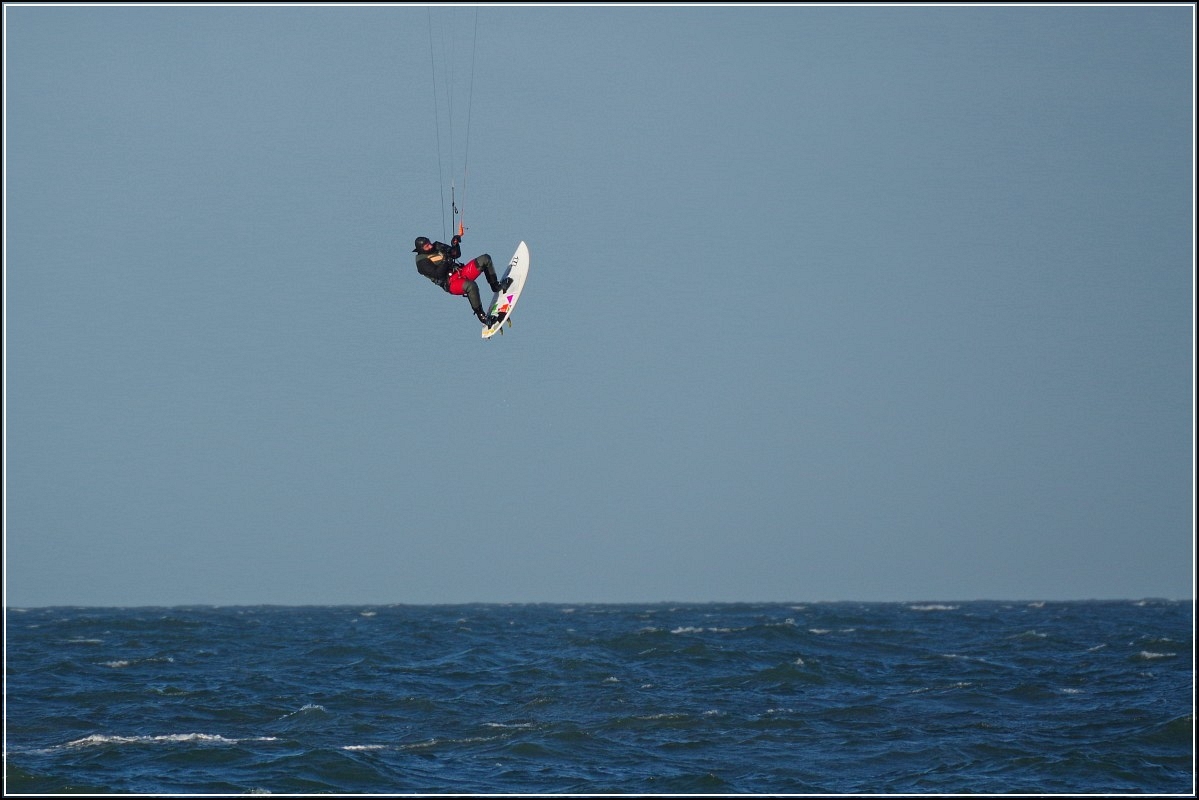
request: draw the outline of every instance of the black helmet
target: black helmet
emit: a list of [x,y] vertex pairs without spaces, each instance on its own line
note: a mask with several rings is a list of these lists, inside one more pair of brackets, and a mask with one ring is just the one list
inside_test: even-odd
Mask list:
[[415,239],[415,246],[413,252],[420,252],[425,244],[429,244],[431,240],[426,237],[422,236]]

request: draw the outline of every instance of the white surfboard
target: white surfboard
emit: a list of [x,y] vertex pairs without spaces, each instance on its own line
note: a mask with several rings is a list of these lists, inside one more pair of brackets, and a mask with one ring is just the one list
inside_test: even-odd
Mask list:
[[499,317],[499,321],[492,327],[485,327],[482,331],[482,339],[489,339],[498,332],[502,334],[504,325],[511,326],[511,314],[523,290],[526,280],[529,264],[529,251],[525,242],[521,241],[507,268],[503,274],[498,276],[501,283],[506,278],[512,278],[512,283],[505,292],[494,294],[488,313]]

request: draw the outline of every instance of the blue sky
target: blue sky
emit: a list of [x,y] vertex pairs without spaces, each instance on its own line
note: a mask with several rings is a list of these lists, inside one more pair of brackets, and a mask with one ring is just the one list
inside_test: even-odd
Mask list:
[[[93,605],[1192,598],[1194,582],[1194,10],[1192,6],[481,6],[43,6],[5,5],[5,594],[8,605]],[[464,252],[506,262],[522,239],[532,252],[529,282],[511,331],[485,342],[467,305],[417,275],[410,252],[415,235],[446,237],[450,175],[467,223]]]

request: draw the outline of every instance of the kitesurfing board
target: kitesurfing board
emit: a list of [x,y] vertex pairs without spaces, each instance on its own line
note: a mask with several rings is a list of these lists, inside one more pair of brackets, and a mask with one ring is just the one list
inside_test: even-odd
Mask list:
[[510,277],[513,281],[506,291],[494,295],[488,314],[500,317],[493,327],[485,327],[482,331],[482,339],[488,339],[498,332],[502,333],[502,327],[506,324],[511,325],[511,313],[523,290],[526,280],[529,263],[529,252],[525,242],[521,241],[506,270],[499,278],[501,282]]

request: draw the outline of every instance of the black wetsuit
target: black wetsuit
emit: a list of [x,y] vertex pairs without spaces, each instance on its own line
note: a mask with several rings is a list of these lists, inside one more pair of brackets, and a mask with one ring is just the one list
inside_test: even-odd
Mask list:
[[457,259],[461,257],[460,245],[456,242],[450,245],[440,242],[434,242],[432,251],[428,253],[417,252],[416,257],[416,267],[420,273],[448,292],[448,279],[453,270],[458,266]]

